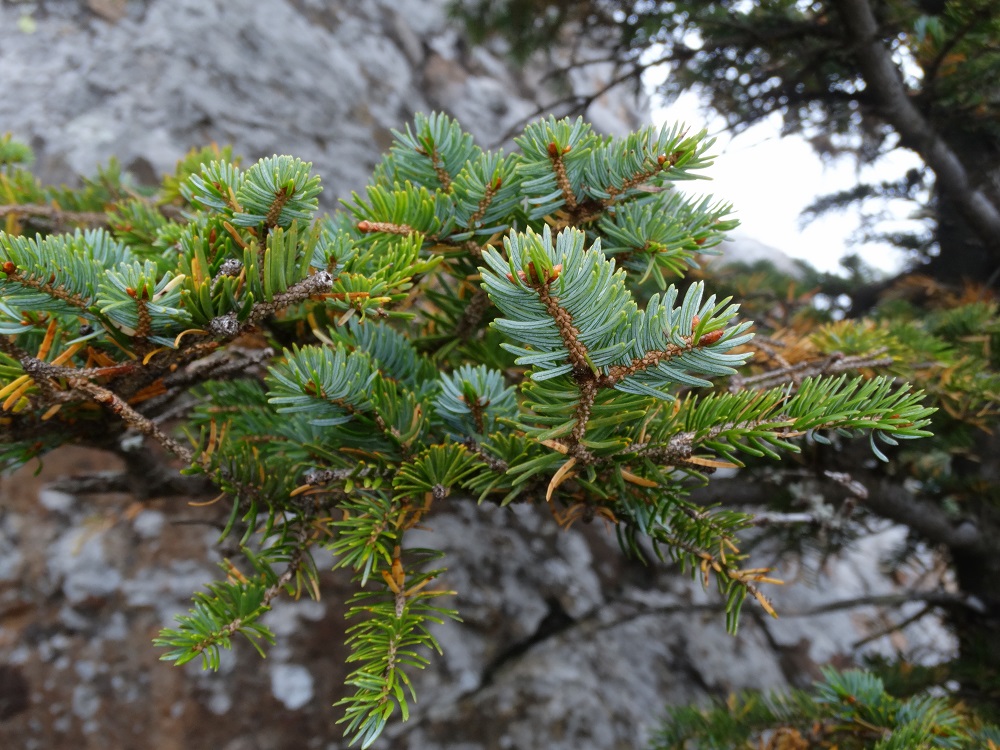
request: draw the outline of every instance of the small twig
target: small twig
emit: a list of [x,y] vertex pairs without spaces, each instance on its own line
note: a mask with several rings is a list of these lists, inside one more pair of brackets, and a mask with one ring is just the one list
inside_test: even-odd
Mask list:
[[0,218],[13,214],[42,219],[50,223],[54,231],[65,227],[83,225],[91,227],[107,226],[109,222],[108,216],[104,213],[92,212],[68,211],[49,206],[36,204],[24,205],[13,204],[0,206]]
[[130,427],[140,433],[157,441],[166,449],[188,465],[195,463],[194,453],[167,435],[153,422],[135,410],[116,394],[83,378],[76,377],[69,380],[71,388],[88,396],[94,401],[111,409]]
[[932,613],[934,606],[930,604],[926,604],[915,614],[895,623],[890,623],[885,627],[871,634],[852,643],[852,649],[858,649],[881,638],[900,631],[909,625]]
[[473,294],[458,320],[456,325],[455,336],[464,341],[470,339],[474,333],[478,331],[483,317],[490,305],[489,297],[485,290],[479,288]]
[[333,286],[333,276],[325,270],[321,270],[291,286],[283,293],[275,294],[271,301],[263,301],[255,304],[248,318],[240,323],[235,311],[212,319],[206,328],[214,334],[227,338],[234,338],[251,329],[264,319],[289,306],[305,300],[312,296],[329,292]]
[[932,607],[961,606],[981,613],[985,611],[981,603],[974,598],[962,593],[942,591],[911,591],[887,594],[869,595],[840,600],[801,610],[782,611],[782,617],[808,617],[842,610],[868,606],[897,607],[913,602],[923,602]]
[[737,375],[730,379],[729,391],[733,394],[749,388],[762,389],[785,384],[790,380],[797,385],[804,378],[837,373],[865,368],[885,367],[893,364],[894,358],[883,356],[888,349],[884,347],[864,355],[845,356],[838,351],[821,360],[804,361],[748,377]]
[[830,519],[824,519],[819,517],[814,514],[806,512],[789,513],[771,512],[754,512],[753,517],[749,523],[753,526],[783,526],[806,525],[823,525],[828,523]]
[[467,438],[463,443],[469,450],[475,453],[488,465],[490,469],[501,474],[507,472],[509,467],[507,463],[490,455],[472,438]]

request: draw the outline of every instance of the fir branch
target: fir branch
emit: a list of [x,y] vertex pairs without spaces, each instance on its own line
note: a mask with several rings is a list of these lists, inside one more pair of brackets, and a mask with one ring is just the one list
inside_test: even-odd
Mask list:
[[304,486],[315,487],[357,478],[363,479],[380,477],[385,478],[392,476],[393,471],[371,466],[361,468],[355,466],[350,468],[334,469],[312,470],[305,475],[303,482]]
[[562,157],[571,150],[571,146],[567,145],[561,149],[555,142],[548,143],[548,154],[552,164],[552,169],[556,176],[556,182],[563,195],[563,199],[568,210],[572,212],[577,209],[577,200],[567,173],[565,164]]
[[293,191],[286,186],[282,186],[275,194],[273,202],[268,210],[264,220],[265,226],[270,230],[278,225],[281,213],[285,206],[292,197]]
[[[667,362],[694,349],[696,345],[692,341],[692,337],[685,337],[685,344],[681,346],[670,344],[663,350],[648,351],[643,357],[634,358],[629,365],[615,365],[609,368],[607,374],[601,378],[601,385],[611,387],[628,377],[657,366],[662,362]],[[710,341],[708,336],[704,337],[701,345],[712,343],[720,338],[723,332],[718,330],[718,336],[712,335]]]
[[[548,276],[543,281],[536,278],[527,279],[525,283],[536,291],[540,300],[548,313],[554,321],[568,353],[569,360],[572,365],[577,377],[582,377],[583,373],[591,371],[587,349],[580,339],[580,332],[573,324],[573,318],[570,312],[560,305],[558,299],[552,295],[549,286],[556,278],[560,269],[556,267],[553,271],[553,275]],[[528,273],[534,271],[533,267],[530,263]]]
[[135,339],[137,344],[136,351],[143,354],[149,347],[148,339],[152,332],[152,319],[148,308],[147,299],[143,296],[133,294],[136,304],[138,319],[138,325],[135,332]]
[[430,160],[433,169],[440,183],[442,192],[448,193],[451,192],[451,186],[452,182],[451,177],[445,168],[439,152],[436,147],[432,147],[429,152],[425,147],[421,146],[416,149],[418,153],[425,155]]
[[54,276],[45,281],[32,275],[24,275],[12,261],[6,261],[1,269],[7,274],[7,281],[19,283],[24,286],[41,292],[90,314],[90,309],[92,301],[85,298],[60,286],[54,284]]
[[[648,180],[660,173],[673,167],[684,154],[684,151],[675,151],[668,155],[662,154],[657,157],[655,165],[651,165],[646,169],[637,171],[633,173],[623,181],[621,187],[610,185],[604,188],[609,197],[601,201],[602,208],[607,208],[615,203],[618,197],[637,187],[641,186]],[[651,185],[647,187],[652,193],[661,189],[658,187]]]
[[471,228],[475,226],[486,214],[492,202],[502,185],[500,177],[486,184],[484,193],[476,209],[467,221],[467,226]]
[[[433,114],[401,132],[365,194],[332,218],[313,222],[321,185],[301,160],[275,156],[241,172],[227,156],[207,151],[187,161],[166,193],[188,201],[168,222],[159,210],[117,209],[117,240],[104,230],[35,240],[3,235],[0,365],[3,425],[16,439],[0,445],[0,463],[17,463],[70,439],[91,439],[124,455],[128,472],[78,483],[78,489],[150,485],[172,495],[186,485],[150,468],[152,452],[129,456],[119,438],[134,432],[165,447],[233,501],[223,536],[240,529],[244,554],[259,575],[248,577],[228,563],[227,577],[196,596],[193,612],[158,640],[178,664],[199,655],[210,668],[238,632],[257,647],[274,636],[256,621],[280,592],[303,580],[316,585],[308,547],[319,538],[362,583],[349,612],[364,620],[350,630],[352,696],[342,701],[349,736],[370,745],[396,708],[407,718],[408,669],[425,665],[422,648],[438,649],[428,624],[454,614],[430,604],[445,592],[429,589],[439,573],[413,564],[438,553],[406,547],[403,534],[454,491],[499,502],[552,500],[562,523],[599,517],[613,524],[626,551],[641,556],[649,550],[718,585],[732,630],[747,594],[771,611],[759,588],[768,571],[745,567],[735,540],[752,518],[729,508],[708,511],[690,503],[685,478],[737,463],[736,453],[775,458],[808,431],[836,428],[871,431],[888,443],[924,436],[930,409],[888,378],[809,378],[888,364],[883,350],[799,364],[762,341],[779,369],[732,380],[732,393],[693,394],[747,361],[750,323],[737,320],[738,306],[712,296],[699,281],[682,294],[664,276],[683,273],[730,228],[728,205],[670,198],[664,186],[708,165],[708,138],[680,128],[648,128],[624,138],[603,138],[584,122],[550,119],[527,126],[514,154],[483,153],[452,119]],[[834,331],[825,350],[863,351],[864,332]],[[182,448],[161,425],[180,414],[195,447]],[[243,348],[232,340],[275,319],[274,325]],[[831,473],[826,479],[860,497],[856,480]],[[103,323],[80,331],[80,310]],[[555,227],[597,220],[586,231]],[[288,348],[276,359],[271,338]],[[635,291],[655,285],[662,290],[650,296]]]

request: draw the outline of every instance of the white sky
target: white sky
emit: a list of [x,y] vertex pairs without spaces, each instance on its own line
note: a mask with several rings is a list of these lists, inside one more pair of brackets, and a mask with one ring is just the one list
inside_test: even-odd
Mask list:
[[[902,252],[887,245],[870,244],[850,246],[847,240],[861,222],[856,208],[841,212],[831,212],[800,229],[799,214],[816,196],[852,187],[859,181],[853,160],[848,157],[825,164],[806,140],[798,136],[780,137],[777,115],[734,138],[727,132],[721,117],[707,122],[696,94],[690,92],[681,96],[674,104],[654,110],[655,122],[684,122],[694,130],[704,127],[718,139],[710,152],[716,156],[715,164],[705,172],[712,181],[689,183],[692,188],[732,203],[741,225],[735,235],[743,234],[810,263],[821,270],[838,271],[840,257],[853,252],[859,253],[868,264],[887,271],[898,269],[904,257]],[[920,162],[914,154],[898,150],[879,162],[878,170],[867,169],[859,176],[872,181],[895,178]]]

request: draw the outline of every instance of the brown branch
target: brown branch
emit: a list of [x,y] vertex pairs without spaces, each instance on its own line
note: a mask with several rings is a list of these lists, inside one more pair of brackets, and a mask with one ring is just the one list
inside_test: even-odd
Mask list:
[[312,296],[329,292],[333,285],[333,277],[328,271],[320,271],[294,284],[283,293],[275,294],[271,301],[263,301],[255,304],[247,319],[241,322],[234,311],[210,321],[206,327],[213,334],[226,338],[234,338],[256,326],[262,320],[291,305],[305,300]]
[[684,346],[668,344],[666,349],[649,351],[642,358],[634,358],[629,365],[615,365],[609,368],[607,375],[603,379],[606,385],[611,386],[634,374],[656,366],[660,363],[674,358],[695,348],[689,343]]
[[67,227],[83,225],[90,227],[108,226],[109,222],[108,216],[104,213],[95,212],[67,211],[52,206],[42,205],[20,205],[14,204],[0,206],[0,219],[12,214],[42,219],[50,223],[54,231]]
[[85,394],[97,403],[108,407],[116,414],[131,428],[142,434],[155,440],[166,449],[185,463],[191,465],[195,463],[195,457],[192,451],[181,445],[162,431],[157,425],[131,407],[115,393],[107,389],[97,385],[86,379],[77,377],[69,380],[70,385],[74,390]]
[[525,279],[529,286],[537,291],[540,300],[555,323],[568,353],[568,358],[573,367],[571,374],[580,391],[580,401],[576,409],[576,423],[570,436],[569,454],[584,463],[592,463],[594,459],[593,454],[581,444],[600,383],[590,364],[589,357],[586,347],[580,339],[580,332],[573,324],[573,319],[569,311],[559,305],[559,300],[550,293],[549,284],[557,277],[561,267],[554,268],[552,277],[537,282],[532,276],[541,275],[530,263]]
[[503,474],[507,473],[509,466],[505,461],[498,459],[486,452],[478,442],[471,438],[467,438],[463,443],[465,447],[480,457],[492,471]]
[[444,167],[440,154],[436,148],[429,152],[425,149],[417,146],[416,151],[424,155],[431,161],[432,167],[441,186],[442,191],[445,193],[451,192],[451,185],[452,183],[451,176]]
[[528,284],[537,291],[540,300],[555,323],[568,353],[569,362],[573,365],[574,370],[585,371],[591,371],[586,347],[580,340],[580,331],[574,326],[572,315],[564,308],[559,305],[559,300],[551,294],[548,284],[552,279],[547,280],[543,283],[531,283],[532,279],[528,277]]
[[571,146],[566,146],[560,151],[555,142],[551,142],[548,146],[548,152],[556,178],[556,182],[562,193],[565,204],[570,211],[574,211],[577,207],[577,200],[567,173],[565,165],[562,156],[570,150]]
[[[265,224],[269,229],[277,226],[281,212],[286,204],[291,198],[294,191],[290,191],[287,187],[282,187],[275,195],[274,201],[272,203],[265,218]],[[262,249],[264,243],[262,241]]]
[[455,336],[464,341],[469,340],[480,328],[483,317],[490,305],[490,299],[485,289],[479,288],[472,295],[457,322],[455,329]]
[[381,232],[405,236],[414,233],[416,230],[408,225],[397,224],[390,222],[379,222],[364,220],[357,222],[356,228],[363,233],[370,233]]

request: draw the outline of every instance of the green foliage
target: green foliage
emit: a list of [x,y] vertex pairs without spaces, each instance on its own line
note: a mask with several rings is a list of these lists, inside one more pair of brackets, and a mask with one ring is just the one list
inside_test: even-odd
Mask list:
[[670,709],[661,729],[651,744],[657,750],[802,750],[813,747],[836,747],[845,750],[910,750],[994,748],[1000,732],[996,727],[982,726],[944,698],[923,694],[900,700],[887,692],[881,680],[871,673],[855,670],[840,672],[825,668],[823,680],[817,682],[812,690],[764,695],[750,692],[734,696],[707,709],[689,707]]
[[[803,217],[859,204],[864,208],[858,240],[888,242],[908,251],[915,261],[929,261],[939,279],[989,278],[998,265],[994,230],[976,230],[956,216],[969,197],[952,179],[935,180],[944,165],[926,145],[933,142],[953,152],[968,185],[989,185],[997,168],[1000,105],[993,83],[1000,74],[1000,5],[992,0],[865,0],[847,5],[831,0],[676,0],[672,2],[637,2],[627,0],[452,0],[452,8],[474,41],[501,35],[517,61],[547,54],[569,37],[582,52],[567,62],[560,56],[557,71],[566,75],[596,59],[615,61],[617,80],[638,86],[646,71],[655,68],[659,94],[667,104],[685,92],[694,93],[735,132],[780,118],[782,135],[802,134],[822,157],[833,160],[849,154],[860,164],[871,164],[899,147],[915,151],[928,165],[817,199]],[[869,14],[878,28],[876,35],[903,86],[892,96],[871,78],[876,75],[861,53],[852,26]],[[919,115],[902,116],[898,96],[918,102]],[[909,227],[901,232],[896,217],[910,213]],[[914,136],[915,127],[934,136]],[[579,98],[567,97],[565,104],[574,106]],[[980,198],[996,205],[995,197]],[[891,201],[893,211],[881,210]]]
[[[342,702],[350,738],[369,746],[397,710],[405,719],[413,696],[411,676],[438,647],[431,624],[458,615],[443,602],[437,551],[410,548],[407,535],[449,495],[497,503],[545,503],[562,523],[599,516],[614,525],[626,553],[668,559],[721,590],[731,631],[748,594],[773,613],[760,585],[774,582],[765,569],[743,568],[738,535],[753,519],[746,512],[697,506],[688,496],[717,469],[738,466],[742,456],[775,458],[797,450],[799,437],[862,433],[886,443],[923,436],[931,412],[907,386],[867,372],[828,378],[809,372],[756,385],[739,374],[751,355],[751,325],[731,299],[709,294],[701,281],[682,290],[673,284],[734,225],[725,206],[675,193],[673,182],[693,179],[710,164],[708,139],[680,128],[646,128],[622,139],[599,136],[581,121],[547,119],[528,125],[512,154],[483,153],[447,116],[421,116],[397,138],[366,191],[330,217],[315,217],[320,182],[300,160],[278,155],[241,169],[218,149],[191,153],[155,197],[106,191],[101,229],[24,237],[16,224],[35,211],[17,207],[0,239],[0,459],[8,470],[64,442],[86,441],[115,451],[128,431],[157,442],[217,487],[231,511],[222,536],[238,539],[248,573],[226,562],[226,577],[195,596],[193,609],[157,639],[167,660],[219,666],[219,653],[239,633],[260,649],[273,638],[260,619],[278,595],[320,594],[310,551],[323,547],[353,574],[359,590],[350,603],[351,695]],[[5,175],[16,207],[51,200],[13,165]],[[166,432],[167,419],[179,419],[187,443]],[[865,352],[880,342],[861,331],[854,345]],[[101,178],[114,189],[116,172]]]

